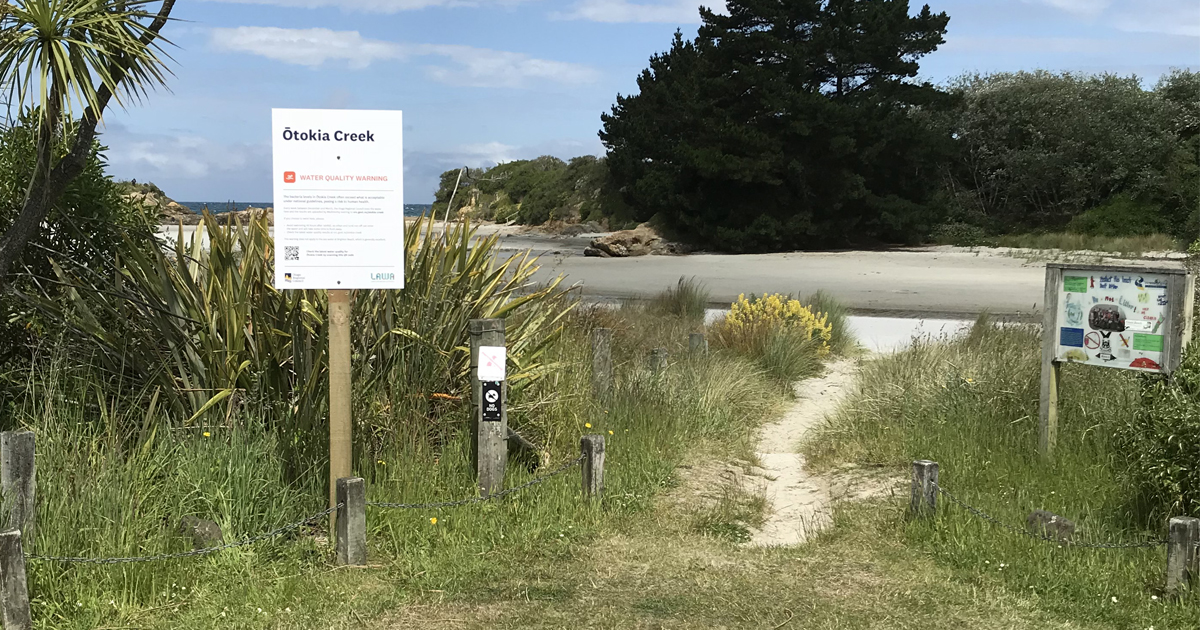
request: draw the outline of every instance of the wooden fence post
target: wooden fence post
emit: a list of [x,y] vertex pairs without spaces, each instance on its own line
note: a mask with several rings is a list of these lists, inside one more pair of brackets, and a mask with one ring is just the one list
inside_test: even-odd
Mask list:
[[611,353],[612,329],[598,328],[592,331],[591,339],[592,349],[592,385],[594,395],[600,399],[604,399],[610,394],[612,387],[612,364]]
[[367,560],[365,483],[362,478],[339,478],[336,483],[336,498],[341,507],[337,510],[336,553],[337,564],[344,565],[364,566]]
[[649,365],[652,375],[657,376],[661,375],[666,370],[668,362],[668,351],[664,348],[656,348],[651,351],[649,359]]
[[938,474],[939,468],[936,462],[925,460],[920,460],[912,462],[912,476],[910,514],[919,517],[928,518],[936,515]]
[[1195,556],[1195,546],[1200,538],[1200,519],[1189,517],[1172,517],[1169,522],[1167,561],[1166,590],[1169,595],[1178,595],[1190,582],[1198,577],[1192,573],[1192,561]]
[[36,518],[36,505],[35,501],[36,487],[35,437],[33,432],[23,431],[0,432],[0,495],[7,506],[5,529],[19,529],[25,532],[27,541],[31,540]]
[[691,333],[689,336],[689,349],[692,355],[706,355],[708,352],[708,341],[704,333]]
[[[507,461],[507,380],[501,381],[497,390],[500,400],[492,403],[484,400],[483,385],[479,378],[479,350],[480,346],[493,347],[505,347],[505,327],[503,319],[474,319],[469,322],[471,360],[472,398],[474,403],[473,438],[472,442],[473,462],[481,495],[487,496],[502,489]],[[485,414],[485,407],[499,403],[500,410],[497,418],[494,414]]]
[[581,453],[584,459],[581,466],[582,476],[582,488],[585,499],[600,499],[604,489],[604,474],[605,440],[604,435],[588,435],[581,438]]
[[13,529],[0,533],[0,606],[4,630],[30,630],[32,626],[26,577],[24,552],[22,546],[22,535],[20,529]]

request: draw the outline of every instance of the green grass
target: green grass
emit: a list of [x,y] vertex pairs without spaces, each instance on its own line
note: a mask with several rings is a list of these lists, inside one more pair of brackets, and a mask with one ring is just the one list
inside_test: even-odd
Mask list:
[[[786,396],[751,360],[724,352],[692,357],[686,351],[691,322],[632,307],[623,311],[585,310],[572,315],[563,334],[540,359],[559,367],[514,395],[509,420],[549,449],[554,466],[577,456],[580,435],[599,432],[607,437],[607,495],[602,509],[581,501],[577,469],[508,499],[476,506],[433,510],[369,510],[370,570],[334,568],[323,519],[295,534],[206,557],[127,565],[66,565],[31,559],[29,571],[34,615],[38,628],[327,627],[351,611],[365,618],[422,598],[428,589],[461,592],[509,579],[514,563],[567,562],[602,533],[651,513],[654,496],[676,483],[675,467],[697,444],[718,444],[723,451],[747,456],[757,424],[777,414]],[[121,438],[121,428],[138,425],[149,401],[140,397],[108,398],[89,375],[56,365],[30,379],[29,396],[13,420],[38,432],[39,525],[32,543],[36,553],[98,557],[137,556],[188,550],[190,542],[175,532],[180,517],[189,514],[218,521],[228,541],[263,532],[321,510],[324,501],[323,470],[315,470],[294,483],[287,482],[275,437],[253,415],[235,414],[224,424],[152,431],[144,443]],[[445,425],[373,437],[359,453],[355,472],[367,479],[369,501],[419,502],[452,500],[474,496],[462,404],[420,421]],[[616,390],[606,405],[590,397],[589,330],[601,324],[615,329]],[[652,379],[645,364],[646,348],[669,347],[672,356],[667,373]],[[540,473],[531,458],[517,457],[509,464],[507,485],[516,485]],[[744,506],[711,522],[715,532],[753,514]],[[375,403],[359,408],[359,428],[383,426],[368,414],[389,412]],[[553,583],[539,585],[538,597],[571,597],[573,590]]]
[[1174,238],[1163,234],[1119,237],[1095,236],[1065,232],[1020,234],[1000,236],[995,239],[995,246],[1027,249],[1072,251],[1095,251],[1127,257],[1137,257],[1149,252],[1167,252],[1180,250],[1180,245]]
[[[860,384],[841,411],[804,447],[809,463],[820,471],[848,462],[882,464],[905,476],[913,459],[938,460],[942,485],[962,499],[1011,524],[1022,528],[1029,511],[1045,508],[1076,521],[1083,542],[1165,539],[1165,523],[1149,520],[1134,503],[1135,489],[1126,486],[1120,473],[1121,458],[1111,442],[1111,426],[1132,414],[1137,403],[1137,377],[1125,372],[1078,366],[1064,366],[1058,453],[1053,463],[1045,463],[1036,455],[1040,352],[1039,333],[1030,327],[989,325],[984,319],[968,336],[956,341],[925,340],[906,351],[867,363]],[[1077,622],[1112,628],[1193,627],[1200,614],[1200,600],[1189,594],[1183,602],[1167,604],[1162,598],[1165,566],[1164,548],[1108,550],[1064,548],[1004,532],[942,499],[939,517],[931,523],[914,522],[903,527],[905,545],[927,554],[965,583],[993,586],[1017,597],[1033,596],[1040,608]]]

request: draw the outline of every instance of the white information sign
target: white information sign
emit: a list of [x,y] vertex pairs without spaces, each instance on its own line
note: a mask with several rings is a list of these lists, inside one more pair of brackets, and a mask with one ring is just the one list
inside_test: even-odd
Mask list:
[[275,287],[282,289],[398,289],[404,286],[404,237],[402,115],[401,111],[276,109],[272,111],[275,242]]
[[503,381],[506,377],[505,365],[506,365],[506,347],[481,346],[479,349],[478,380],[483,381]]
[[1085,270],[1073,270],[1068,267],[1063,269],[1058,299],[1058,323],[1056,357],[1057,361],[1083,363],[1160,373],[1164,366],[1164,348],[1168,343],[1170,311],[1167,274]]

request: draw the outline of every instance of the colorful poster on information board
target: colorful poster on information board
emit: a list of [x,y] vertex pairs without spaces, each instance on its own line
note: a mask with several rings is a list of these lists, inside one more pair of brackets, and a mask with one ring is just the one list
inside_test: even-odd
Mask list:
[[281,289],[400,289],[404,287],[403,130],[401,111],[351,110],[275,109],[273,113],[273,161],[275,236],[275,287]]
[[1059,289],[1056,340],[1056,359],[1060,361],[1153,372],[1163,371],[1166,335],[1170,334],[1168,283],[1166,274],[1074,270],[1064,267]]

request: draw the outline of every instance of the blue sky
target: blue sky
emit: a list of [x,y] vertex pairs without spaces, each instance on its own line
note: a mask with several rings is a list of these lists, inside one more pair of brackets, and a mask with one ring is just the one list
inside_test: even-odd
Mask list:
[[[155,181],[173,198],[185,201],[270,201],[270,111],[271,107],[399,109],[405,110],[405,196],[408,203],[430,203],[440,172],[464,165],[475,167],[547,154],[563,157],[604,153],[597,136],[600,114],[612,107],[616,94],[632,92],[649,56],[666,48],[676,28],[693,37],[699,21],[697,7],[723,1],[669,0],[180,0],[164,33],[174,44],[170,89],[153,92],[143,103],[108,115],[102,137],[114,177]],[[1035,69],[1136,74],[1150,84],[1171,67],[1200,68],[1200,2],[1190,0],[938,0],[930,8],[951,15],[946,45],[922,61],[922,76],[937,83],[966,72]]]

